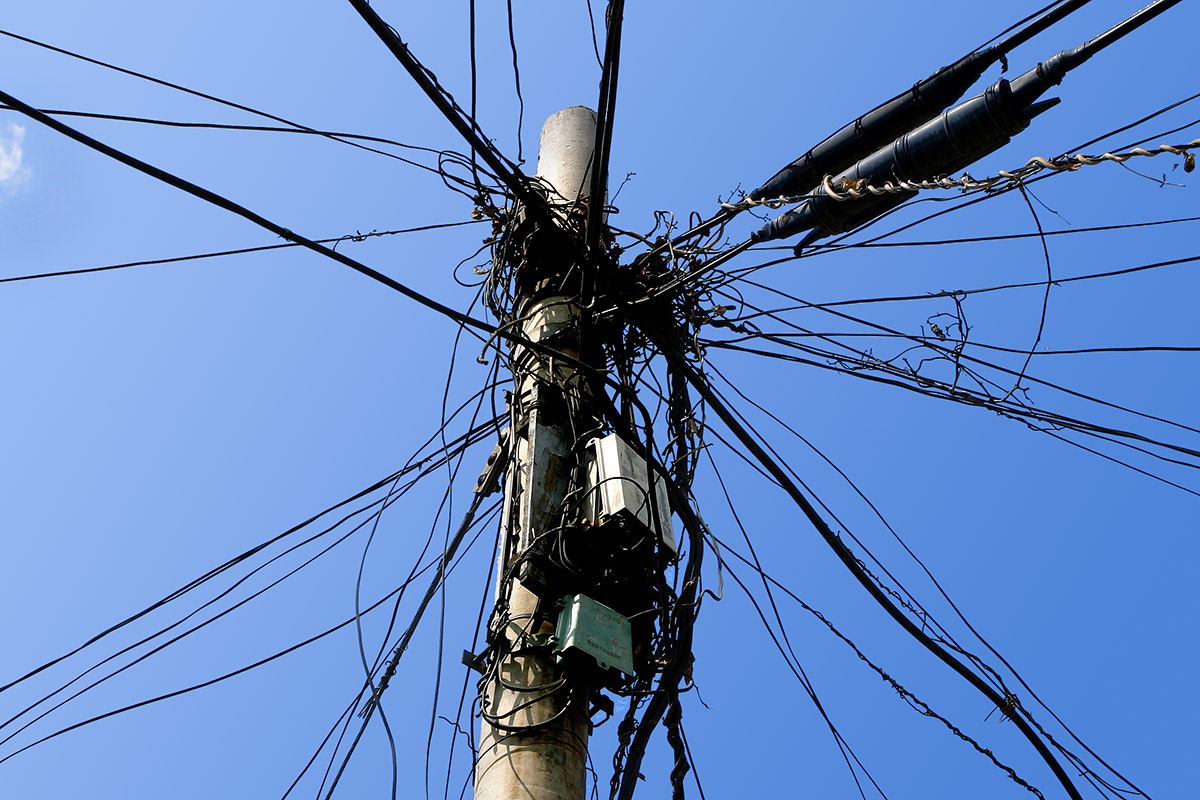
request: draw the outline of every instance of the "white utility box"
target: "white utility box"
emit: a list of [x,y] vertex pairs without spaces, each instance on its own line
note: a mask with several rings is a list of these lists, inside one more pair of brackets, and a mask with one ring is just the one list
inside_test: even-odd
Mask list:
[[650,492],[646,459],[638,454],[615,433],[589,442],[587,450],[587,482],[584,505],[584,511],[594,524],[600,525],[607,517],[624,517],[627,522],[635,522],[648,531],[658,533],[663,546],[673,555],[677,553],[665,480],[657,474]]

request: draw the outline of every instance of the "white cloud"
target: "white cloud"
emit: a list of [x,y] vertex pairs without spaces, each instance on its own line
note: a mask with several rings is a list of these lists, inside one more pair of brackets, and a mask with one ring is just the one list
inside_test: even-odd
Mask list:
[[15,187],[28,179],[29,169],[23,165],[23,142],[25,134],[25,127],[14,123],[9,123],[4,129],[0,129],[0,186],[9,187]]

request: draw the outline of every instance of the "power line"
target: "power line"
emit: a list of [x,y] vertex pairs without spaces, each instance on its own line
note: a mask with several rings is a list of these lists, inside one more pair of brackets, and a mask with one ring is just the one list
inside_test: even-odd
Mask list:
[[622,33],[624,0],[609,0],[606,14],[607,32],[598,103],[598,115],[589,193],[589,201],[585,226],[585,252],[593,253],[600,242],[600,229],[603,218],[616,105]]
[[[458,159],[464,158],[457,153],[409,144],[378,136],[319,130],[302,127],[261,126],[173,120],[124,115],[55,109],[39,109],[42,113],[52,116],[72,117],[113,121],[186,129],[199,129],[312,135],[339,140],[352,140],[379,143],[440,156],[448,156]],[[401,161],[409,165],[446,177],[445,171],[389,152],[366,147],[370,151]],[[10,107],[0,106],[0,110],[18,110]]]
[[[360,144],[353,139],[364,139],[432,152],[443,152],[407,145],[389,140],[379,140],[322,131],[261,110],[142,73],[93,58],[5,30],[0,29],[0,34],[44,49],[149,82],[280,123],[295,131],[324,137],[357,148],[394,158],[400,157],[382,150]],[[422,165],[400,158],[415,166]],[[131,118],[127,121],[150,121]],[[156,122],[155,124],[174,124],[166,122]],[[65,115],[70,112],[51,112]]]
[[[288,243],[220,251],[198,254],[122,263],[118,264],[0,278],[0,283],[8,283],[102,272],[123,269],[183,262],[228,256],[270,251],[304,246],[297,241]],[[360,242],[371,238],[458,227],[477,224],[476,220],[420,226],[412,228],[351,234],[336,237],[314,240],[316,244],[331,244],[335,246],[342,242]]]
[[[1006,374],[1015,375],[1013,371],[968,355],[964,353],[956,355],[954,351],[943,345],[937,345],[917,339],[894,329],[818,305],[810,306],[835,316],[887,334],[896,334],[903,338],[908,338],[923,346],[927,346],[944,356],[956,357]],[[1029,381],[1080,399],[1194,433],[1200,433],[1200,430],[1171,420],[1103,400],[1033,376],[1025,376]],[[745,283],[797,302],[804,303],[796,297],[786,292],[745,279],[740,279]],[[808,332],[779,317],[773,317],[783,324],[806,333]],[[763,312],[770,316],[770,312]]]
[[365,0],[348,0],[351,6],[356,10],[434,104],[506,187],[532,213],[548,219],[545,200],[530,191],[528,178],[490,143],[475,120],[466,116],[450,94],[441,87],[433,73],[420,63],[399,36],[374,10]]
[[[495,425],[488,421],[456,440],[453,447],[442,448],[440,457],[430,456],[410,464],[390,478],[393,483],[413,469],[420,469],[394,498],[391,491],[383,498],[356,509],[323,530],[280,552],[250,571],[218,594],[175,622],[117,651],[80,673],[65,684],[0,724],[3,729],[103,665],[164,635],[229,595],[257,573],[288,555],[336,530],[346,522],[378,505],[379,513],[405,495],[423,478],[431,474],[456,454],[460,454],[477,442]],[[49,714],[99,685],[235,611],[266,593],[331,551],[369,523],[371,518],[359,523],[319,551],[278,578],[219,612],[135,658],[117,669],[95,681],[23,725],[0,742],[5,743]],[[46,665],[32,674],[76,654],[102,637],[155,609],[165,605],[163,601],[94,638],[82,647]],[[305,523],[248,552],[255,553],[295,532],[309,523]],[[187,592],[210,579],[219,571],[211,571],[200,579],[188,585]],[[399,591],[397,602],[403,597],[404,587],[418,574],[414,565],[414,571]],[[244,554],[220,568],[223,573],[229,565],[246,560]],[[382,485],[377,485],[354,496],[361,497],[378,490]],[[172,601],[182,595],[182,591],[170,596]],[[323,516],[333,509],[328,509],[312,519]],[[423,549],[418,557],[418,563],[425,553]],[[332,508],[348,504],[348,500]]]
[[[902,614],[864,573],[853,555],[816,511],[808,500],[753,436],[742,426],[703,378],[673,349],[664,347],[660,339],[658,343],[660,351],[687,379],[689,383],[738,439],[781,486],[843,563],[877,603],[915,639],[999,707],[1006,708],[1004,699],[978,677],[933,641]],[[1008,714],[1010,718],[1050,768],[1072,800],[1082,800],[1081,795],[1058,761],[1024,719],[1014,714]]]
[[304,247],[334,260],[386,286],[456,322],[486,333],[512,339],[512,334],[498,329],[487,323],[470,317],[424,295],[366,265],[321,244],[297,234],[224,197],[94,139],[42,113],[0,90],[0,100],[36,120],[93,149],[141,172],[250,221],[288,241]]

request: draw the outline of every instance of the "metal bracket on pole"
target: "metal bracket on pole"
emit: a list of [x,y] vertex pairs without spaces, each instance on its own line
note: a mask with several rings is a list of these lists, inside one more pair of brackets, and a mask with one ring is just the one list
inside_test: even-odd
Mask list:
[[498,492],[500,488],[500,477],[504,472],[510,459],[511,452],[510,450],[511,430],[508,426],[501,431],[499,439],[488,458],[484,468],[477,481],[474,492],[482,498]]

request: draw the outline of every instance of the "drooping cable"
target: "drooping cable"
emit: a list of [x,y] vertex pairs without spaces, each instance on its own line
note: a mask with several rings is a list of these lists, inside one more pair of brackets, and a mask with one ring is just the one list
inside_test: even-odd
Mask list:
[[729,411],[704,379],[672,349],[665,349],[661,335],[648,326],[644,329],[667,359],[671,360],[726,426],[783,488],[848,570],[886,612],[923,646],[1005,712],[1049,767],[1072,800],[1082,800],[1080,793],[1057,759],[1025,719],[1010,709],[1004,698],[914,625],[866,575],[854,556],[780,467]]

